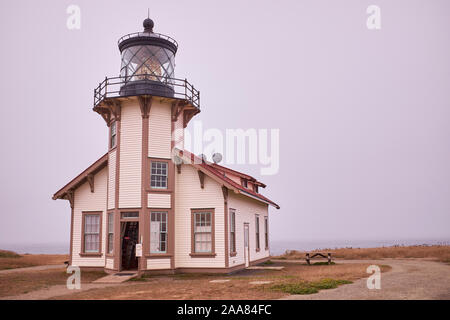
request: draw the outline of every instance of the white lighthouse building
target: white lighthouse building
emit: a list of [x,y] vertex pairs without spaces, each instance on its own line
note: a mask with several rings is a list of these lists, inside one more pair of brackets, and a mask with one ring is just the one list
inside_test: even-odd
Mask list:
[[189,81],[174,78],[174,61],[178,48],[177,42],[170,37],[153,32],[154,22],[148,18],[144,22],[144,31],[127,35],[119,39],[118,44],[122,59],[119,77],[107,78],[95,89],[94,110],[102,116],[109,131],[107,153],[53,195],[53,199],[68,199],[71,209],[70,264],[84,268],[100,268],[108,272],[116,272],[124,270],[136,270],[140,272],[206,272],[229,273],[266,260],[269,256],[268,206],[280,207],[259,193],[263,183],[248,175],[199,158],[185,150],[183,130],[194,116],[200,112],[200,93]]

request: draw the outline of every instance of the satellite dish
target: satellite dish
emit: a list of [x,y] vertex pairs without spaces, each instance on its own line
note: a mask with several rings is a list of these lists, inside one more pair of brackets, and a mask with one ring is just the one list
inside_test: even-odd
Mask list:
[[214,163],[217,164],[221,162],[222,160],[222,154],[220,153],[214,153],[212,157]]

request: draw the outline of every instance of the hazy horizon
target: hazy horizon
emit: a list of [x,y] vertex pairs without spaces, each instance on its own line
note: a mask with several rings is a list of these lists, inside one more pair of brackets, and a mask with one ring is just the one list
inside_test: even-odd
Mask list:
[[[0,216],[0,243],[68,243],[70,234],[70,208],[67,201],[51,201],[53,194],[107,151],[107,129],[103,119],[92,110],[94,89],[105,77],[119,75],[120,56],[116,41],[123,35],[141,30],[148,6],[157,32],[169,35],[179,42],[174,76],[191,81],[201,92],[202,112],[194,118],[202,121],[205,128],[280,129],[280,170],[276,175],[260,176],[260,165],[236,165],[231,167],[249,173],[268,185],[261,193],[281,205],[280,211],[270,207],[270,236],[273,241],[345,239],[450,239],[450,52],[449,21],[450,1],[384,0],[216,2],[197,0],[188,3],[172,1],[27,1],[1,2],[0,20],[3,49],[0,53],[3,76],[1,81],[3,121],[0,127],[0,137],[3,148],[0,170],[2,212]],[[374,3],[381,8],[381,30],[368,30],[366,8]],[[73,3],[81,8],[81,30],[68,30],[66,9]]]

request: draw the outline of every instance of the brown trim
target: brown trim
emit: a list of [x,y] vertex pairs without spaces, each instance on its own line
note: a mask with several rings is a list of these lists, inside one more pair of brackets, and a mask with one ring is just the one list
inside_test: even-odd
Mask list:
[[205,173],[199,170],[197,170],[199,178],[201,189],[204,189],[204,183],[205,177]]
[[[259,252],[261,247],[260,234],[260,216],[259,214],[255,214],[255,247],[255,251],[258,252]],[[258,223],[256,223],[257,222],[258,220]]]
[[[213,208],[203,208],[199,209],[191,208],[191,251],[190,256],[193,257],[208,257],[208,258],[217,256],[216,255],[215,250],[215,209]],[[211,252],[200,253],[196,253],[195,251],[194,230],[194,214],[197,213],[203,213],[201,212],[206,212],[211,213]]]
[[[106,233],[105,242],[106,240],[105,247],[105,255],[108,257],[114,257],[114,240],[116,236],[115,231],[115,214],[114,210],[110,211],[107,211],[106,214],[106,226],[105,235]],[[113,250],[111,254],[109,251],[109,215],[112,214],[113,222]]]
[[[81,252],[78,254],[81,256],[86,256],[97,257],[102,256],[102,220],[103,212],[101,211],[82,211],[82,215],[81,242]],[[99,251],[97,252],[85,252],[85,216],[87,215],[99,215],[100,219],[99,220]]]
[[269,226],[268,215],[264,216],[264,239],[265,249],[266,251],[269,250]]
[[228,229],[229,223],[228,216],[229,218],[228,209],[228,189],[224,186],[222,186],[222,191],[224,199],[224,241],[225,239],[224,247],[225,253],[224,251],[225,259],[225,267],[227,268],[229,265],[229,236]]
[[73,237],[74,219],[74,209],[72,206],[71,211],[71,217],[70,234],[70,250],[69,248],[70,255],[69,260],[69,264],[72,265],[73,249]]
[[146,191],[150,178],[148,175],[149,171],[148,153],[149,135],[149,116],[152,103],[152,97],[144,96],[142,97],[138,97],[139,105],[141,110],[142,122],[142,129],[141,162],[141,208],[139,215],[139,236],[138,243],[141,243],[142,238],[142,249],[144,257],[138,257],[138,271],[146,270],[146,262],[145,255],[148,245],[147,241],[145,241],[146,235],[147,220],[146,215],[147,210],[146,209],[148,201],[148,195]]
[[52,198],[53,200],[60,199],[66,199],[70,201],[70,197],[69,193],[77,188],[87,180],[87,176],[90,174],[94,175],[106,166],[108,162],[108,153],[104,155],[76,177],[73,179],[62,188],[55,193]]
[[231,234],[231,216],[230,212],[233,211],[234,215],[234,240],[234,247],[235,251],[231,251],[231,247],[230,250],[229,256],[232,257],[236,256],[237,255],[236,236],[236,209],[232,208],[229,208],[228,211],[228,223],[230,227],[230,230],[228,234]]
[[[165,257],[169,258],[174,256],[174,245],[173,243],[174,239],[173,230],[171,230],[173,224],[175,220],[174,214],[174,210],[170,208],[150,208],[145,212],[147,212],[147,216],[145,230],[146,230],[144,238],[144,242],[146,243],[144,254],[146,258],[165,258]],[[166,252],[162,253],[150,253],[150,243],[151,239],[150,237],[151,231],[150,233],[151,213],[153,212],[167,212],[167,233],[166,248]]]
[[114,208],[115,217],[114,224],[114,232],[116,236],[114,238],[114,268],[121,272],[121,246],[120,231],[121,229],[119,205],[120,174],[120,169],[121,135],[121,107],[118,112],[119,114],[115,120],[117,124],[116,127],[117,134],[116,143],[116,166],[115,171]]
[[[171,207],[170,222],[168,227],[169,235],[169,241],[168,246],[169,252],[173,254],[170,258],[170,266],[173,271],[175,268],[175,225],[176,221],[175,216],[175,203],[176,199],[175,192],[175,162],[171,161],[169,164],[169,186],[172,186],[171,199]],[[174,121],[171,121],[171,152],[174,150],[175,142],[173,138],[174,137],[175,123]],[[180,174],[180,168],[176,167],[179,171]]]
[[[145,187],[146,192],[159,192],[172,193],[174,190],[174,176],[174,172],[175,168],[173,163],[171,159],[158,158],[152,157],[147,157],[148,165],[148,181]],[[153,162],[163,162],[167,163],[167,170],[168,168],[167,177],[167,188],[152,188],[151,185],[151,163]],[[147,205],[144,206],[147,207]]]
[[94,174],[91,173],[87,175],[87,180],[89,184],[91,193],[94,193]]

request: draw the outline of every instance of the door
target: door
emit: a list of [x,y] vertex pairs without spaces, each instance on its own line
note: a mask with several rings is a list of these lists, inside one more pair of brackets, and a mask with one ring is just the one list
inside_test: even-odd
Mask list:
[[139,222],[122,222],[121,228],[123,233],[121,241],[122,248],[121,261],[122,270],[132,270],[137,269],[138,265],[138,259],[136,256],[136,243],[138,243]]
[[244,223],[244,253],[245,267],[248,267],[250,262],[250,258],[249,253],[250,255],[249,244],[249,225],[248,223]]

